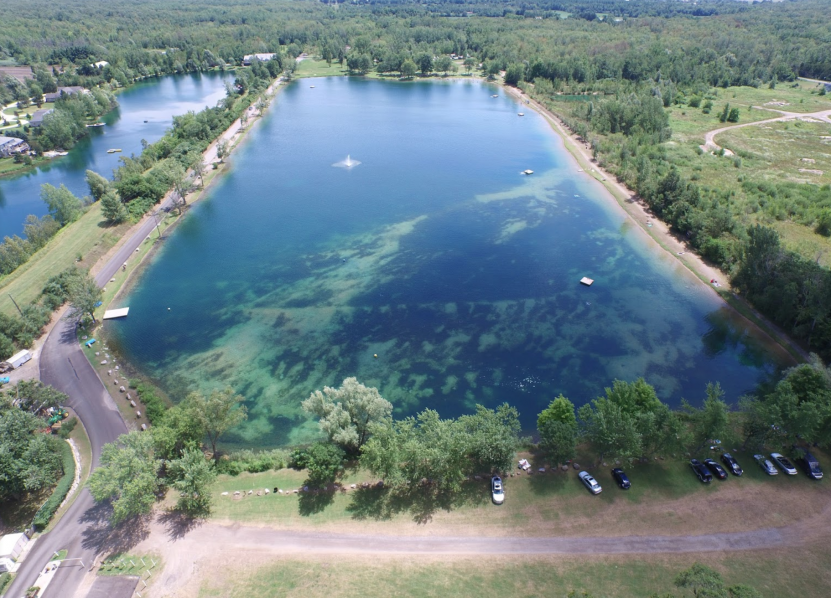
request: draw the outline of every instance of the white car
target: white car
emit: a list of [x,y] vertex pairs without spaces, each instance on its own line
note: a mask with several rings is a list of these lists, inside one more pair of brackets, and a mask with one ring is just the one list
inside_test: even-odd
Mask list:
[[587,488],[592,494],[598,494],[602,491],[602,487],[600,485],[587,471],[582,471],[577,475]]
[[763,470],[769,475],[778,475],[778,472],[771,462],[765,458],[763,454],[757,454],[753,457]]
[[779,453],[774,452],[770,455],[773,462],[779,466],[783,471],[789,475],[797,475],[797,470],[793,465],[786,457]]
[[504,503],[504,490],[501,478],[498,476],[493,476],[491,481],[492,499],[494,503],[498,505]]

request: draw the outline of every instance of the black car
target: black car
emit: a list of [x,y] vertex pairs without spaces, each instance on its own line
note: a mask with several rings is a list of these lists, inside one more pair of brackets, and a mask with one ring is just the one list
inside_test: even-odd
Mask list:
[[741,476],[743,473],[743,471],[734,457],[728,453],[723,453],[721,459],[724,464],[728,469],[732,473],[737,476]]
[[704,463],[706,466],[718,479],[723,480],[727,479],[727,472],[714,460],[709,458],[704,460]]
[[712,475],[709,471],[706,466],[696,459],[691,459],[690,464],[693,470],[697,476],[699,480],[703,483],[708,483],[712,481]]
[[807,451],[803,449],[797,449],[798,458],[796,460],[808,477],[817,480],[822,479],[823,473],[817,459]]
[[610,471],[613,477],[621,489],[630,489],[631,485],[630,481],[623,470],[619,468],[615,468]]

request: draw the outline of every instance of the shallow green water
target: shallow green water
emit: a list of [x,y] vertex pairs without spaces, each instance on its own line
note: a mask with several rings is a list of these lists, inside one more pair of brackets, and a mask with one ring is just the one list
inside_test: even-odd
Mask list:
[[[270,115],[234,157],[234,168],[205,202],[194,208],[122,305],[132,308],[126,321],[108,323],[127,357],[178,399],[189,389],[231,385],[247,398],[250,418],[229,441],[258,446],[301,442],[317,434],[317,425],[305,419],[298,404],[313,390],[353,376],[380,389],[402,416],[431,406],[447,417],[506,400],[519,408],[525,427],[533,429],[537,413],[561,392],[579,405],[596,396],[615,378],[645,377],[669,403],[701,402],[707,381],[720,381],[732,401],[778,367],[775,358],[742,328],[713,294],[627,223],[599,185],[578,169],[541,117],[510,100],[495,88],[475,82],[395,83],[334,78],[299,81],[283,91]],[[348,155],[362,163],[350,169],[331,166]],[[578,283],[584,275],[596,280],[590,289]]]

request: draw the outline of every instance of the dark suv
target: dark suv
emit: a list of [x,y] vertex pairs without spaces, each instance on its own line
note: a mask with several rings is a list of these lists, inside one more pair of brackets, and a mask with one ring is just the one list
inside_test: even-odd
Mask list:
[[817,480],[821,479],[823,477],[823,473],[820,467],[818,460],[809,452],[803,449],[797,449],[796,452],[798,456],[797,462],[805,472],[808,477]]
[[712,481],[712,475],[706,466],[702,463],[696,459],[691,459],[690,464],[693,470],[697,476],[699,480],[703,483],[708,483]]

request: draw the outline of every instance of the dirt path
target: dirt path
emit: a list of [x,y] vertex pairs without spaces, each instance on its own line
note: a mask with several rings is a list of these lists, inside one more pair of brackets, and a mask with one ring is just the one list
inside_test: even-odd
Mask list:
[[740,128],[760,125],[775,122],[794,120],[819,120],[831,124],[831,110],[826,110],[810,113],[796,113],[775,109],[753,106],[754,109],[764,109],[780,113],[783,116],[749,123],[738,124],[720,128],[710,131],[705,134],[705,143],[700,146],[703,151],[718,151],[723,148],[714,142],[714,137],[729,130]]

